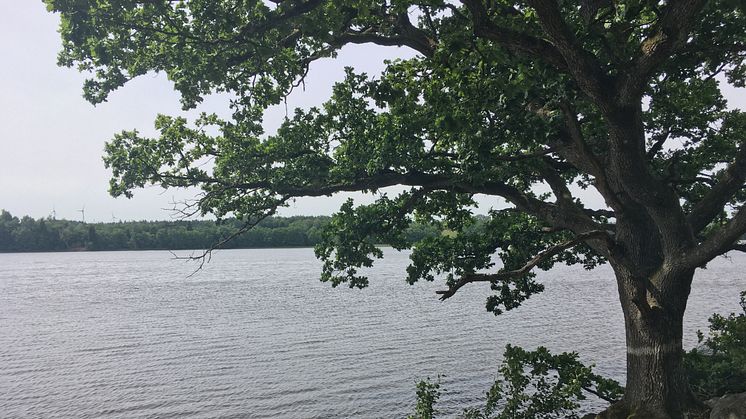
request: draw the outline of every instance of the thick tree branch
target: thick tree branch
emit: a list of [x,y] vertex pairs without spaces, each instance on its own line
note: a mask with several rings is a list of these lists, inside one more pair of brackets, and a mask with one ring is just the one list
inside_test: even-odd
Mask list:
[[742,143],[734,160],[722,174],[718,178],[717,182],[709,191],[694,207],[688,216],[688,220],[695,234],[701,231],[719,214],[723,211],[724,207],[744,185],[746,181],[746,143]]
[[[564,207],[543,201],[523,192],[516,188],[503,182],[487,181],[476,183],[453,174],[433,174],[418,172],[401,173],[392,171],[386,171],[371,176],[359,177],[352,181],[333,184],[313,184],[290,186],[278,185],[266,180],[234,183],[228,180],[207,177],[195,178],[173,174],[157,174],[157,181],[172,179],[180,184],[188,180],[192,184],[198,183],[219,185],[223,188],[245,191],[267,190],[284,197],[329,196],[338,192],[361,191],[370,191],[397,185],[421,187],[431,190],[446,190],[459,193],[480,194],[502,197],[522,211],[541,219],[554,227],[579,232],[602,229],[604,226],[594,221],[581,209],[574,206]],[[609,249],[605,242],[592,242],[593,249],[604,256],[609,256]]]
[[431,57],[434,52],[434,45],[428,40],[404,36],[383,36],[373,32],[363,32],[349,31],[334,39],[334,47],[338,48],[347,44],[374,44],[382,46],[407,46],[419,52],[427,57]]
[[567,250],[591,239],[596,239],[611,240],[609,233],[605,231],[596,230],[577,235],[575,238],[552,246],[543,251],[538,254],[519,269],[491,274],[474,273],[465,275],[461,278],[447,290],[436,291],[437,294],[441,295],[440,299],[445,300],[453,296],[462,287],[467,284],[474,282],[495,282],[508,280],[522,277],[526,275],[536,266],[563,251]]
[[[569,228],[575,232],[587,230],[587,226],[596,225],[598,229],[603,226],[592,219],[590,213],[576,204],[571,192],[567,186],[566,181],[548,164],[543,166],[540,172],[542,176],[550,187],[557,200],[554,209],[557,214],[554,218],[562,218],[567,224],[562,227]],[[608,242],[603,242],[596,241],[589,243],[594,250],[607,257],[610,256],[609,251],[610,247]],[[563,226],[555,219],[553,225],[558,226]],[[574,227],[569,227],[569,219]]]
[[742,206],[728,223],[718,229],[697,246],[690,251],[683,254],[678,263],[683,266],[691,268],[699,267],[704,265],[714,258],[737,245],[738,241],[746,232],[746,206]]
[[742,252],[746,252],[746,243],[737,243],[733,245],[729,250],[733,250]]
[[569,104],[564,102],[559,105],[564,118],[566,130],[563,138],[564,142],[572,152],[568,154],[568,160],[594,177],[602,179],[606,177],[599,158],[591,149],[586,141],[582,132],[582,127],[577,115],[577,111]]
[[[662,179],[653,173],[646,157],[644,127],[641,104],[639,103],[632,107],[625,109],[618,109],[616,113],[606,116],[609,128],[610,157],[607,162],[609,173],[614,175],[610,179],[620,191],[631,200],[633,205],[639,206],[653,221],[660,239],[663,252],[670,257],[674,257],[695,243],[694,237],[675,190]],[[629,211],[631,206],[626,205]]]
[[620,100],[624,103],[630,103],[638,100],[650,78],[665,61],[685,44],[694,22],[698,14],[707,2],[707,0],[677,0],[668,2],[658,23],[653,29],[651,34],[642,42],[640,51],[633,61],[631,70],[627,72],[621,80],[621,85],[619,89]]
[[583,135],[581,124],[577,116],[576,110],[570,105],[566,103],[561,103],[560,108],[564,117],[566,130],[560,132],[560,138],[565,147],[558,148],[558,152],[566,159],[574,165],[593,177],[595,186],[598,191],[603,197],[608,206],[617,211],[623,211],[623,206],[619,198],[619,190],[613,190],[611,185],[608,180],[608,175],[601,161],[601,156],[596,155],[586,141]]
[[474,29],[475,36],[492,41],[512,52],[535,59],[544,61],[558,69],[565,70],[568,68],[567,62],[557,49],[550,43],[546,41],[516,30],[499,26],[492,22],[481,0],[461,0],[470,12]]
[[569,71],[582,91],[596,102],[599,106],[609,108],[611,107],[610,99],[611,81],[594,55],[584,49],[580,44],[564,20],[556,0],[528,0],[528,4],[537,12],[542,27],[556,48],[563,57],[568,66]]
[[568,210],[575,209],[579,210],[579,208],[575,205],[573,197],[564,179],[548,164],[543,166],[540,170],[541,175],[550,187],[556,198],[556,204],[560,207]]

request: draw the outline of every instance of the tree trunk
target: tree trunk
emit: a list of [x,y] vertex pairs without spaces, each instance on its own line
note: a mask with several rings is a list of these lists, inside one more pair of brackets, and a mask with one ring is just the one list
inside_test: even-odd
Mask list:
[[627,350],[627,379],[623,399],[600,416],[606,418],[641,418],[662,419],[707,418],[707,407],[696,399],[690,390],[683,366],[683,318],[693,273],[689,272],[649,279],[636,278],[617,269],[621,305],[624,312]]

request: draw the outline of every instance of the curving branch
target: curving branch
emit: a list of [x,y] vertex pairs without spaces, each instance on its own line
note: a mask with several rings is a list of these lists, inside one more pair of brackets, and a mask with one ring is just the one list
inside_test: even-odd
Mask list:
[[682,255],[678,263],[689,268],[696,268],[704,265],[717,256],[731,249],[740,250],[742,245],[738,243],[740,239],[746,232],[746,205],[743,205],[736,213],[730,220],[730,221],[718,229],[697,246]]
[[383,46],[396,46],[400,47],[405,46],[411,48],[425,56],[430,57],[434,54],[435,48],[435,44],[429,38],[406,36],[384,36],[374,32],[358,31],[349,30],[340,36],[335,38],[333,47],[338,48],[348,44],[373,44]]
[[699,202],[694,207],[687,218],[695,234],[700,232],[716,217],[722,212],[726,204],[732,199],[734,194],[741,190],[746,182],[746,142],[741,145],[735,158],[723,173],[718,177],[717,182]]
[[542,262],[562,252],[589,240],[594,239],[611,240],[610,232],[599,230],[595,230],[580,234],[570,240],[552,246],[538,254],[519,269],[508,271],[504,271],[492,274],[473,273],[462,276],[456,283],[450,286],[448,290],[436,291],[436,294],[441,295],[440,300],[445,300],[453,296],[462,287],[467,284],[474,282],[493,282],[504,281],[525,276],[535,267]]
[[648,160],[652,160],[663,148],[666,142],[670,139],[672,130],[670,126],[664,131],[652,137],[652,144],[648,150],[646,154]]
[[[214,185],[223,190],[234,190],[239,193],[263,190],[284,197],[329,196],[338,192],[359,191],[375,191],[386,187],[398,185],[427,188],[429,190],[444,190],[458,193],[481,194],[501,197],[519,209],[544,221],[555,228],[571,230],[576,233],[605,229],[604,225],[593,220],[590,215],[576,205],[560,205],[544,201],[505,182],[497,181],[483,181],[477,182],[454,173],[427,173],[415,171],[401,172],[386,170],[349,180],[334,182],[328,179],[324,179],[291,185],[280,185],[269,179],[257,179],[246,182],[208,176],[204,174],[199,175],[168,172],[159,174],[156,168],[151,168],[151,181],[174,186],[195,185],[199,183],[203,185]],[[604,241],[597,241],[592,244],[594,251],[608,258],[610,249]]]

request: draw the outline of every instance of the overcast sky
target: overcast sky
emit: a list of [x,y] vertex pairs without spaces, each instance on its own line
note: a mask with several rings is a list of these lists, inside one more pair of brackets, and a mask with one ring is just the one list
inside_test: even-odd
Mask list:
[[[83,100],[81,87],[85,76],[72,69],[56,67],[56,57],[61,45],[57,31],[58,17],[47,12],[41,0],[0,0],[0,128],[0,208],[19,216],[46,217],[56,211],[57,218],[81,219],[80,209],[85,208],[86,221],[170,219],[172,202],[188,198],[194,194],[152,187],[136,191],[134,199],[112,198],[107,193],[109,174],[102,161],[104,143],[122,129],[137,129],[148,136],[154,134],[153,121],[158,112],[173,115],[183,114],[170,82],[163,76],[150,75],[138,78],[110,96],[109,101],[95,107]],[[317,105],[329,96],[333,82],[342,78],[344,65],[354,65],[358,70],[374,74],[380,73],[385,58],[412,56],[411,52],[403,49],[356,46],[345,48],[337,59],[313,63],[304,91],[299,90],[288,99],[288,109]],[[282,215],[309,214],[331,214],[350,195],[360,202],[370,202],[358,194],[343,194],[330,198],[301,199],[282,211]],[[270,110],[264,126],[271,133],[285,116],[285,106]],[[725,91],[733,106],[746,108],[746,95],[743,90],[730,88]],[[225,101],[218,97],[208,99],[200,110],[225,114]],[[481,212],[498,201],[483,200]]]

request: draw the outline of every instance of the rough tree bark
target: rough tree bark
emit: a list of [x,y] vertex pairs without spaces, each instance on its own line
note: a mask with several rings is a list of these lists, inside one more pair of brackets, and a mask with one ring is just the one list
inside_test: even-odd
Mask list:
[[682,362],[683,356],[682,338],[683,334],[683,318],[694,270],[671,272],[646,278],[636,277],[627,270],[615,267],[619,288],[620,301],[624,312],[626,336],[627,377],[624,399],[611,407],[600,417],[609,418],[692,418],[707,417],[707,407],[695,398],[690,390]]
[[646,161],[645,136],[641,104],[627,105],[618,100],[607,102],[605,116],[609,129],[609,144],[611,148],[605,173],[609,186],[605,193],[609,206],[615,206],[617,217],[615,246],[610,251],[610,263],[614,269],[619,291],[619,297],[625,320],[627,369],[627,377],[624,398],[600,416],[610,418],[645,418],[670,419],[707,417],[708,408],[691,393],[683,364],[683,318],[696,266],[680,257],[696,245],[693,229],[687,221],[674,191],[649,171]]

